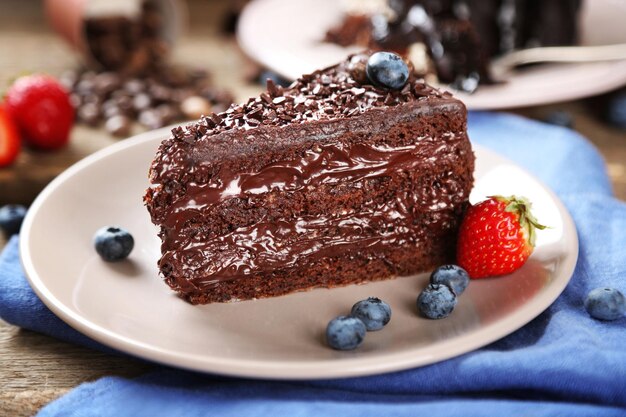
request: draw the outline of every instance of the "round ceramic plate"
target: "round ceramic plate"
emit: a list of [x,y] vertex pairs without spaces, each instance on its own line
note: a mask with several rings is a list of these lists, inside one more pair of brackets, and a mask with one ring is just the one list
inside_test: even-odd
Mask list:
[[[243,50],[256,61],[289,79],[294,79],[303,74],[332,65],[344,59],[348,54],[358,52],[360,47],[346,48],[323,42],[326,31],[341,22],[345,13],[340,0],[254,0],[242,11],[237,32],[238,40]],[[571,100],[606,92],[626,84],[626,60],[621,61],[580,64],[545,64],[519,71],[506,83],[490,86],[482,86],[472,95],[454,93],[471,109],[496,109],[529,106]],[[626,2],[611,0],[586,0],[581,15],[581,30],[584,44],[608,44],[626,42]]]
[[[31,207],[22,229],[21,250],[22,262],[31,285],[42,300],[54,313],[79,331],[102,343],[136,356],[179,367],[222,374],[271,378],[326,378],[373,374],[425,365],[468,352],[513,332],[545,310],[563,290],[572,275],[578,252],[577,234],[570,216],[555,196],[535,179],[513,163],[482,147],[474,146],[477,158],[476,183],[471,199],[476,202],[488,194],[513,193],[529,196],[540,221],[552,227],[539,234],[537,249],[525,266],[510,276],[472,282],[460,299],[458,306],[448,319],[434,321],[421,318],[416,312],[415,299],[428,280],[427,273],[382,282],[331,289],[319,289],[268,299],[199,306],[193,306],[178,298],[160,278],[156,267],[160,245],[157,233],[142,202],[149,165],[161,140],[170,133],[159,129],[116,144],[82,160],[57,177],[39,196]],[[324,344],[324,333],[327,322],[335,316],[348,313],[353,303],[369,296],[377,296],[387,301],[393,309],[393,319],[383,331],[369,333],[360,349],[348,352],[333,351]],[[117,225],[127,228],[135,236],[136,246],[129,259],[119,263],[104,263],[92,248],[92,236],[97,229],[106,225]]]

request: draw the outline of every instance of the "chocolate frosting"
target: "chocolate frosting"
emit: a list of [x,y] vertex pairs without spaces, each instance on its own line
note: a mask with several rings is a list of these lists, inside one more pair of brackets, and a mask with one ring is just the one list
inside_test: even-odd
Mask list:
[[[304,75],[287,88],[276,85],[268,78],[266,91],[242,104],[233,104],[224,112],[218,114],[213,113],[201,118],[198,122],[172,130],[174,142],[181,142],[190,145],[198,141],[213,139],[217,134],[233,130],[241,130],[245,131],[263,126],[284,126],[321,120],[333,120],[354,117],[374,108],[391,107],[414,101],[426,101],[430,99],[447,99],[457,103],[449,92],[439,90],[429,85],[415,72],[411,72],[408,81],[401,90],[391,90],[379,87],[370,83],[365,74],[365,68],[368,54],[356,54],[340,64]],[[158,175],[159,155],[156,156],[153,175]],[[168,148],[173,144],[167,143]]]

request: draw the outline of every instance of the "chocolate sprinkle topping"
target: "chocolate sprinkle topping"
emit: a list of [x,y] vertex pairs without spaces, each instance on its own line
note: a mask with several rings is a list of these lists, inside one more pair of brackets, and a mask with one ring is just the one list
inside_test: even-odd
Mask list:
[[376,107],[392,106],[429,97],[451,97],[449,93],[438,90],[428,85],[416,73],[411,73],[406,85],[402,90],[390,90],[372,85],[360,71],[364,71],[368,55],[358,54],[349,57],[346,62],[302,76],[286,88],[278,86],[271,80],[267,79],[267,91],[254,98],[250,98],[246,103],[233,105],[224,112],[218,114],[212,113],[200,119],[197,123],[188,125],[183,129],[173,129],[174,140],[188,141],[189,134],[199,139],[234,129],[248,130],[263,125],[281,126],[317,120],[351,117]]

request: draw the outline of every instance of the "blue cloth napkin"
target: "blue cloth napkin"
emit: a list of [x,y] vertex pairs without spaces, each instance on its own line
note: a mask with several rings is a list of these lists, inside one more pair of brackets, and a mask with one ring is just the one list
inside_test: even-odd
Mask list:
[[[626,293],[626,205],[613,198],[602,158],[586,140],[572,131],[504,114],[472,113],[469,122],[471,140],[512,159],[536,175],[558,194],[574,217],[580,237],[580,255],[574,276],[564,292],[548,310],[518,331],[482,349],[430,366],[377,376],[323,381],[261,381],[206,375],[160,367],[155,371],[135,379],[108,377],[82,385],[44,408],[39,416],[265,416],[273,414],[295,416],[447,416],[626,416],[626,319],[603,323],[590,318],[584,310],[583,301],[589,290],[601,286],[612,286]],[[0,316],[11,323],[73,342],[97,348],[103,347],[68,327],[46,309],[27,284],[18,261],[18,239],[13,238],[0,258]]]

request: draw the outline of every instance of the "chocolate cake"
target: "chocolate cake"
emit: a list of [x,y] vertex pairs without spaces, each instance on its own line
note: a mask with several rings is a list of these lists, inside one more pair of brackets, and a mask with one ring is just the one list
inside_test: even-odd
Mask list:
[[439,81],[453,84],[457,89],[472,92],[479,83],[491,83],[488,66],[490,58],[518,49],[542,46],[571,45],[577,42],[577,24],[581,1],[577,0],[379,0],[379,11],[370,15],[364,15],[357,9],[350,11],[343,22],[338,26],[330,29],[326,36],[327,40],[345,46],[356,44],[373,49],[392,50],[406,54],[412,44],[419,43],[425,45]]
[[267,91],[222,113],[205,116],[196,123],[173,129],[171,137],[162,142],[150,170],[151,185],[144,198],[153,222],[159,226],[163,253],[158,265],[166,283],[182,297],[195,304],[269,297],[317,287],[331,287],[384,279],[424,271],[453,259],[457,230],[473,184],[474,156],[466,132],[466,108],[449,94],[430,87],[412,73],[402,89],[392,90],[371,85],[365,74],[366,55],[357,55],[342,63],[301,77],[285,89],[268,81]]

